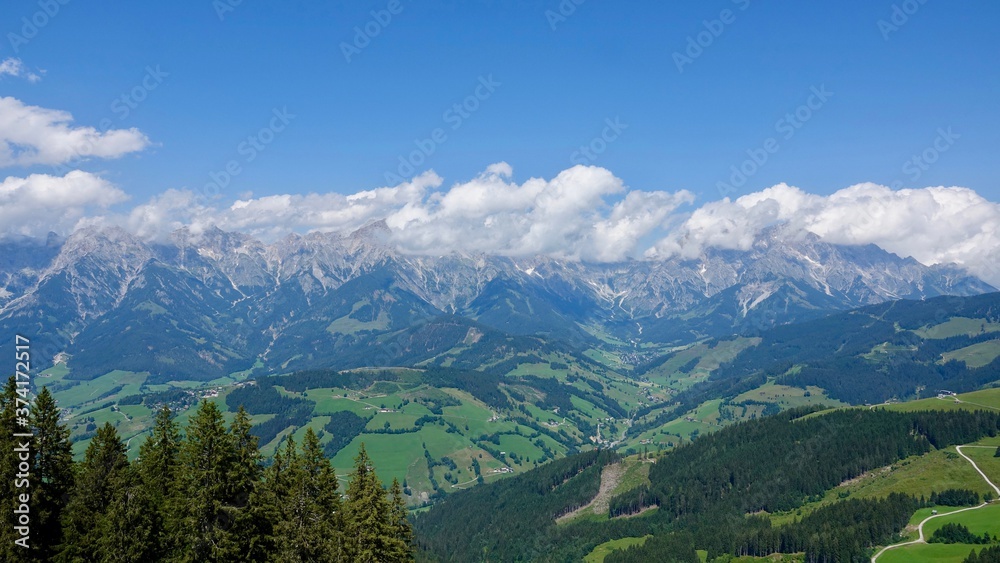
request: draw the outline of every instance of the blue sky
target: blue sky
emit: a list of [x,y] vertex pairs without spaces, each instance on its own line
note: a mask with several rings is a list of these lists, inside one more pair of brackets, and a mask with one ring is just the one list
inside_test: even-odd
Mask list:
[[[472,178],[494,162],[507,161],[520,181],[532,176],[551,177],[580,160],[579,147],[591,144],[614,119],[628,126],[589,162],[610,170],[630,187],[645,190],[690,190],[702,202],[719,198],[718,184],[771,137],[781,145],[734,195],[785,182],[822,195],[862,181],[904,186],[955,185],[972,188],[993,202],[1000,198],[995,166],[1000,140],[997,2],[844,1],[839,3],[738,1],[682,2],[563,1],[563,20],[559,1],[399,1],[401,9],[386,26],[372,24],[371,10],[387,10],[390,2],[346,2],[245,0],[218,15],[221,4],[210,1],[88,3],[70,0],[26,43],[10,40],[40,8],[37,0],[6,0],[1,8],[0,59],[17,56],[28,68],[45,71],[41,81],[0,79],[0,93],[32,105],[72,112],[76,125],[94,126],[108,118],[115,128],[139,128],[154,145],[120,159],[79,161],[74,167],[100,174],[139,201],[170,188],[198,187],[236,158],[243,166],[222,195],[322,192],[350,193],[387,184],[386,173],[398,173],[399,162],[440,127],[448,134],[418,170],[433,168],[448,184]],[[296,117],[249,163],[238,148],[246,137],[269,125],[274,110],[284,108]],[[834,93],[786,140],[775,123],[808,102],[813,87]],[[905,162],[933,146],[941,128],[950,128],[958,137],[917,179]],[[474,94],[481,78],[500,83],[456,129],[444,112]],[[141,84],[149,67],[169,74],[126,116],[114,102]],[[728,23],[679,71],[674,57],[728,9]],[[342,50],[366,24],[380,32],[347,62]],[[891,23],[894,7],[912,12],[896,30],[880,29],[879,20]],[[4,171],[20,175],[49,170],[38,165]]]
[[273,241],[292,232],[347,232],[384,218],[400,251],[436,255],[454,251],[601,261],[701,256],[707,247],[747,249],[775,224],[793,237],[809,232],[832,244],[875,245],[926,264],[956,263],[994,284],[1000,284],[1000,185],[995,172],[1000,140],[998,3],[984,0],[849,0],[835,3],[747,0],[609,2],[598,0],[391,0],[331,2],[316,0],[219,0],[89,3],[78,0],[5,0],[0,23],[0,237],[68,234],[87,225],[120,226],[146,240],[166,240],[180,227],[196,233],[213,226]]

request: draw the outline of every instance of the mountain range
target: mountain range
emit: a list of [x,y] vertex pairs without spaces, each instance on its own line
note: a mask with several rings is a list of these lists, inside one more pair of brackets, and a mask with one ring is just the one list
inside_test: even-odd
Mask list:
[[75,379],[89,379],[116,369],[149,372],[154,380],[183,379],[209,380],[230,373],[254,369],[278,372],[319,367],[340,369],[377,365],[416,365],[429,362],[477,368],[488,358],[500,359],[510,346],[614,349],[627,361],[638,365],[660,351],[711,337],[751,333],[856,307],[900,299],[922,299],[942,295],[976,295],[994,288],[953,265],[926,266],[873,246],[841,246],[824,243],[814,236],[790,236],[778,226],[767,231],[746,250],[710,249],[697,258],[590,263],[545,257],[513,257],[451,253],[438,256],[406,256],[390,245],[386,223],[379,221],[354,232],[292,235],[268,244],[244,234],[212,229],[198,234],[182,228],[165,241],[146,242],[119,228],[83,228],[64,239],[52,234],[46,239],[8,239],[0,244],[0,325],[7,340],[19,333],[37,337],[36,364],[49,365],[56,359],[67,359]]

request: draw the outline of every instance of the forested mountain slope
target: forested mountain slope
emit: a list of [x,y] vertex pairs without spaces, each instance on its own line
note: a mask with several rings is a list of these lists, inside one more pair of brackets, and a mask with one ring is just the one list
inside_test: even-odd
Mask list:
[[[420,544],[430,557],[445,561],[526,560],[575,561],[604,541],[627,537],[660,536],[677,532],[688,533],[696,548],[707,551],[710,558],[725,554],[765,554],[781,549],[840,557],[863,556],[870,547],[886,541],[903,527],[921,500],[899,495],[880,500],[858,500],[823,508],[782,534],[772,533],[769,519],[747,514],[786,510],[800,506],[846,480],[907,457],[996,434],[1000,428],[1000,412],[929,412],[903,413],[863,409],[832,411],[816,417],[810,409],[801,409],[732,426],[660,456],[649,470],[648,482],[612,497],[607,518],[556,525],[555,518],[582,503],[588,490],[595,495],[599,478],[596,467],[617,460],[610,454],[574,456],[507,481],[452,495],[415,520]],[[638,517],[621,518],[649,507],[656,507]]]
[[[872,306],[758,332],[734,339],[712,340],[662,356],[635,370],[634,376],[675,390],[667,401],[643,407],[628,435],[637,437],[681,417],[703,420],[737,420],[794,406],[790,398],[798,396],[799,403],[810,402],[809,395],[824,394],[810,400],[815,403],[826,399],[848,404],[874,404],[936,395],[941,391],[968,392],[1000,381],[1000,292],[969,297],[943,297],[919,301],[903,300]],[[708,405],[708,414],[700,412]]]

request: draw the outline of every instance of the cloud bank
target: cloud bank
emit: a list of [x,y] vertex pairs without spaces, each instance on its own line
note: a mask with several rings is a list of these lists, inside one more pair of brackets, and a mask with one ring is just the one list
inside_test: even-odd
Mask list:
[[901,256],[909,256],[927,265],[954,263],[964,266],[972,273],[995,285],[1000,284],[1000,205],[985,199],[972,190],[960,187],[935,187],[895,190],[876,184],[866,183],[849,187],[827,196],[809,194],[798,188],[782,184],[738,198],[708,203],[696,210],[676,229],[645,252],[652,259],[677,255],[695,257],[709,247],[747,249],[758,234],[771,225],[782,224],[787,235],[812,232],[828,243],[851,245],[873,244]]
[[550,180],[533,178],[519,184],[511,180],[513,170],[505,163],[497,163],[470,181],[442,189],[443,179],[431,171],[397,186],[383,187],[351,194],[290,194],[238,200],[225,209],[209,205],[193,191],[171,190],[134,209],[125,216],[106,218],[146,238],[161,238],[180,227],[189,227],[196,233],[213,226],[230,231],[245,232],[268,241],[292,232],[323,231],[351,231],[377,220],[385,220],[392,232],[392,240],[404,253],[441,255],[455,251],[519,256],[540,254],[569,259],[615,261],[637,254],[640,241],[661,227],[678,207],[695,199],[689,192],[630,191],[610,172],[602,168],[578,166],[565,171]]
[[[780,224],[782,236],[796,237],[809,232],[830,243],[852,245],[872,244],[927,264],[956,263],[994,285],[1000,286],[1000,206],[961,186],[895,190],[875,184],[858,184],[823,197],[783,183],[733,200],[727,198],[692,208],[695,198],[688,190],[670,192],[630,189],[609,170],[593,166],[574,166],[549,179],[533,178],[517,183],[511,166],[500,161],[474,178],[445,187],[444,179],[429,171],[407,182],[346,195],[337,193],[289,194],[240,199],[228,205],[188,189],[170,190],[123,211],[119,206],[128,199],[126,193],[98,175],[75,170],[64,175],[35,174],[25,178],[9,177],[0,183],[0,235],[43,236],[52,230],[65,235],[82,226],[119,225],[147,240],[163,240],[182,226],[196,234],[212,227],[246,233],[270,241],[292,232],[329,231],[349,232],[381,219],[390,228],[389,242],[411,254],[487,253],[511,256],[545,255],[564,259],[609,262],[631,259],[697,258],[709,248],[748,249],[764,230]],[[144,149],[150,142],[138,129],[98,131],[90,127],[74,127],[69,113],[27,105],[12,97],[0,98],[0,167],[36,164],[62,165],[86,157],[115,158]],[[0,74],[16,75],[23,72],[19,61],[0,62]]]
[[91,127],[72,126],[73,116],[67,112],[28,105],[12,97],[0,97],[0,167],[38,165],[60,165],[91,157],[112,159],[145,149],[150,143],[149,139],[137,129],[111,129],[103,132]]
[[53,230],[65,232],[87,217],[105,211],[109,206],[126,201],[127,197],[125,193],[98,176],[83,171],[73,171],[61,177],[42,174],[34,174],[26,178],[8,177],[0,183],[0,223],[6,235],[42,236]]
[[[110,213],[106,209],[125,200],[125,193],[90,173],[74,172],[64,177],[37,175],[26,179],[8,178],[0,189],[0,219],[10,233],[42,235],[49,229],[70,231],[83,225],[120,225],[146,239],[164,239],[174,230],[186,227],[197,233],[211,227],[246,233],[270,241],[292,232],[349,232],[383,218],[391,231],[390,241],[408,254],[438,255],[456,252],[518,256],[545,255],[564,259],[611,262],[634,258],[654,260],[674,258],[696,259],[709,248],[748,250],[762,232],[778,224],[788,238],[812,232],[828,243],[852,245],[873,244],[929,265],[955,262],[994,285],[1000,284],[1000,206],[961,186],[895,190],[875,184],[857,184],[824,197],[783,183],[733,200],[723,199],[692,208],[694,196],[686,191],[667,192],[630,189],[607,169],[577,165],[549,179],[533,178],[517,184],[510,166],[499,162],[471,180],[445,187],[443,179],[431,171],[402,184],[344,195],[336,193],[288,194],[238,200],[227,206],[209,202],[190,190],[170,190],[124,212]],[[38,213],[15,213],[15,207],[35,209]]]

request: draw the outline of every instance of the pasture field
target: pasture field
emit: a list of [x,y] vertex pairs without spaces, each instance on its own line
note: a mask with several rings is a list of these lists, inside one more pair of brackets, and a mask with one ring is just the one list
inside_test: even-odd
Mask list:
[[976,368],[984,366],[990,363],[1000,355],[1000,339],[997,339],[975,344],[946,353],[942,355],[942,361],[956,360],[965,362],[968,367],[972,368]]
[[[985,546],[964,544],[936,544],[926,543],[901,547],[884,553],[878,558],[879,563],[894,563],[951,562],[960,563],[974,550],[978,550]],[[978,535],[986,533],[992,536],[1000,536],[1000,503],[994,503],[980,509],[966,511],[930,520],[924,527],[924,536],[929,539],[934,532],[950,522],[967,526],[971,532]],[[930,509],[922,509],[910,523],[914,524],[927,517]],[[949,511],[959,510],[950,507]]]
[[887,551],[878,558],[878,563],[960,563],[975,549],[979,549],[983,547],[963,544],[917,544]]
[[363,321],[352,317],[360,308],[371,305],[369,299],[364,299],[355,303],[350,314],[344,316],[334,320],[326,329],[329,332],[335,334],[353,334],[364,331],[379,330],[384,330],[388,328],[391,321],[387,312],[381,310],[375,320],[369,321]]
[[902,403],[896,403],[879,408],[902,412],[911,412],[923,410],[996,410],[1000,411],[1000,388],[993,388],[960,394],[952,397],[935,397]]
[[927,339],[943,339],[963,335],[974,336],[983,332],[996,332],[1000,331],[1000,323],[992,323],[982,319],[976,319],[964,317],[954,317],[940,324],[915,330],[914,332],[921,337]]
[[823,405],[831,407],[847,406],[846,404],[826,396],[825,391],[819,387],[809,386],[805,389],[798,387],[783,385],[771,381],[755,389],[746,392],[733,399],[733,403],[749,400],[774,403],[783,409],[812,405]]
[[[973,460],[992,482],[1000,486],[1000,458],[994,456],[998,448],[996,448],[991,445],[986,447],[964,447],[962,451]],[[995,443],[997,439],[995,436],[991,441]]]
[[613,551],[626,549],[630,547],[643,545],[651,536],[648,535],[643,537],[632,537],[613,540],[603,543],[597,546],[583,559],[584,563],[603,563],[608,555]]
[[[148,374],[119,371],[114,371],[89,381],[73,381],[62,378],[57,386],[53,380],[51,388],[59,402],[60,408],[79,408],[89,403],[110,401],[130,395],[138,394]],[[49,385],[49,382],[40,379],[38,383],[42,385]],[[122,386],[122,390],[112,393],[118,386]]]
[[[959,455],[953,446],[942,450],[930,452],[922,456],[915,456],[905,459],[890,466],[872,471],[832,489],[819,501],[806,504],[796,510],[770,515],[773,526],[789,523],[821,507],[849,498],[883,498],[894,492],[909,494],[918,497],[929,497],[931,493],[953,488],[974,490],[982,495],[989,494],[992,490],[966,460]],[[965,449],[967,453],[973,450]]]
[[967,511],[934,519],[928,522],[924,527],[925,538],[930,538],[932,534],[946,524],[953,523],[964,525],[974,534],[979,535],[986,533],[992,536],[996,535],[1000,536],[1000,503],[995,502],[980,509]]

